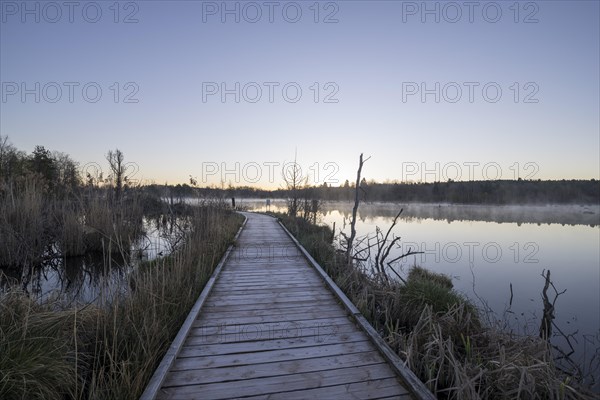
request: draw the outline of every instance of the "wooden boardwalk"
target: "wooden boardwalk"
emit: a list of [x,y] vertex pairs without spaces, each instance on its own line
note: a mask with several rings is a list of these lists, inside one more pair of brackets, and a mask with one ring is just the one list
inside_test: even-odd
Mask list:
[[366,331],[360,328],[355,319],[309,260],[273,217],[246,213],[247,221],[232,250],[211,280],[149,385],[141,399],[222,399],[239,398],[262,399],[396,399],[425,398],[411,394],[411,383],[401,380],[396,369],[382,356],[382,352]]

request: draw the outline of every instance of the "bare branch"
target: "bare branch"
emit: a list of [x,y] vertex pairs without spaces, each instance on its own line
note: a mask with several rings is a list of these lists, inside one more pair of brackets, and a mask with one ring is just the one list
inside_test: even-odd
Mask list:
[[352,266],[352,259],[353,243],[356,236],[356,217],[360,201],[359,196],[361,172],[364,164],[370,157],[363,161],[363,155],[361,152],[359,159],[359,165],[357,173],[357,177],[355,189],[355,200],[352,212],[351,227],[351,231],[350,236],[347,241],[346,258],[346,262],[347,266]]

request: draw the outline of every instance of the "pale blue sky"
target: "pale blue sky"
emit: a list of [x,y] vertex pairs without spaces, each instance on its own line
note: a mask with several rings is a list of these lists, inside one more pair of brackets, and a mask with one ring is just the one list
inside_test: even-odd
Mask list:
[[[223,2],[179,1],[151,1],[121,2],[116,24],[114,1],[79,2],[69,22],[69,9],[62,5],[60,18],[53,7],[40,2],[38,23],[35,14],[21,15],[25,8],[35,9],[35,3],[0,1],[0,79],[2,86],[0,133],[27,152],[37,144],[68,153],[82,163],[101,162],[108,149],[119,147],[130,161],[140,165],[139,178],[172,183],[185,182],[190,174],[202,180],[203,162],[234,170],[240,162],[239,173],[224,176],[235,184],[253,184],[256,167],[242,168],[250,162],[260,165],[264,178],[257,184],[268,185],[268,165],[293,160],[295,149],[305,171],[319,163],[320,182],[329,171],[340,181],[353,178],[359,152],[373,157],[364,169],[367,179],[421,179],[424,168],[440,172],[431,172],[424,178],[446,180],[460,166],[463,180],[469,178],[467,162],[475,162],[472,179],[484,179],[483,165],[491,165],[490,176],[499,165],[504,179],[514,178],[517,162],[520,175],[543,179],[600,178],[599,77],[599,1],[577,1],[499,2],[476,2],[471,23],[464,2],[457,2],[463,15],[453,24],[456,9],[446,3],[427,2],[427,8],[440,7],[439,24],[431,14],[422,15],[422,2],[362,1],[319,2],[319,22],[315,24],[315,2],[274,2],[272,24],[265,2],[227,2],[227,7],[240,9],[240,23],[230,14],[221,22]],[[255,104],[228,94],[224,103],[218,94],[202,98],[203,82],[224,83],[230,88],[256,81],[262,89],[262,98]],[[406,95],[413,82],[431,89],[440,82],[440,103],[435,103],[435,95]],[[82,98],[82,86],[94,81],[104,92],[95,104]],[[302,89],[302,97],[295,104],[284,98],[280,88],[293,81]],[[502,97],[494,103],[485,100],[481,88],[490,82],[502,90]],[[30,93],[22,103],[21,83],[33,90],[39,81],[40,103]],[[71,104],[65,82],[78,82]],[[137,86],[136,103],[125,103],[123,98]],[[471,104],[465,82],[477,82]],[[273,103],[264,82],[276,82]],[[62,87],[62,97],[54,104],[55,90],[51,81]],[[337,103],[324,103],[325,96],[336,90]],[[255,4],[263,13],[256,24],[246,21],[255,17]],[[456,104],[449,101],[456,96],[454,81],[463,91]],[[313,101],[315,81],[321,86],[317,104]],[[208,184],[220,181],[220,173],[205,177]],[[538,103],[525,103],[525,96],[534,92]],[[297,23],[285,21],[294,18],[296,7],[303,11]],[[114,82],[119,82],[118,103],[114,103]],[[103,12],[96,24],[85,21],[94,19],[97,8]],[[122,23],[131,12],[138,23]],[[503,15],[493,24],[497,4]],[[331,12],[338,23],[323,22]],[[248,86],[247,99],[255,96],[254,88]],[[335,163],[340,168],[326,167],[327,162]],[[524,19],[537,19],[538,23],[525,23]],[[516,86],[520,96],[514,101]],[[537,167],[523,168],[533,162]],[[278,176],[271,186],[279,185]]]

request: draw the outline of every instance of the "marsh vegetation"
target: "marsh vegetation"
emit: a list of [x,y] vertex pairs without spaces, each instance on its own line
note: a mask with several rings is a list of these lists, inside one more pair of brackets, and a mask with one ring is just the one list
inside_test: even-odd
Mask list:
[[[158,196],[127,182],[123,153],[117,151],[107,153],[110,176],[79,176],[77,164],[67,156],[37,147],[31,156],[17,151],[4,139],[0,154],[0,231],[2,242],[0,257],[0,277],[4,279],[0,296],[0,399],[132,399],[140,395],[189,311],[241,224],[243,217],[224,207],[222,202],[208,199],[200,206],[191,207],[179,202],[165,202]],[[31,288],[48,278],[49,268],[67,280],[78,280],[77,276],[97,277],[95,295],[85,301],[65,301],[63,290],[44,296]],[[149,249],[145,233],[154,224],[164,237],[164,252]],[[77,269],[91,263],[92,258],[99,264],[99,275]],[[81,258],[88,261],[83,263],[68,263]]]

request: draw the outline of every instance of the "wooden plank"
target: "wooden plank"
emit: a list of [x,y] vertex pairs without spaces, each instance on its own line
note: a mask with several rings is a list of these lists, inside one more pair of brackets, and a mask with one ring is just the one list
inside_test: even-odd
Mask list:
[[321,279],[317,275],[309,274],[303,274],[296,269],[288,271],[280,269],[274,270],[258,270],[242,272],[236,274],[232,274],[223,277],[223,282],[225,282],[233,280],[242,281],[250,279],[256,279],[260,278],[265,279],[281,278],[298,279],[309,280],[316,283]]
[[260,293],[246,292],[246,293],[238,291],[238,292],[214,294],[210,299],[214,298],[220,300],[225,298],[231,300],[237,300],[243,298],[249,299],[256,298],[272,298],[295,297],[310,297],[310,299],[336,299],[332,295],[321,288],[321,290],[308,289],[306,290],[299,290],[288,293],[284,291],[279,291],[272,293]]
[[[332,323],[326,319],[320,320],[290,321],[283,321],[260,323],[247,323],[237,324],[233,322],[220,325],[201,325],[191,328],[188,334],[190,343],[198,342],[203,343],[219,340],[223,342],[240,341],[247,341],[270,340],[274,338],[294,338],[306,336],[323,335],[331,335],[336,333],[349,332],[356,330],[356,326],[348,321],[337,323]],[[194,340],[197,335],[198,339]]]
[[233,287],[229,288],[219,287],[217,290],[217,287],[213,287],[212,293],[216,295],[217,294],[225,294],[229,293],[233,294],[238,293],[270,293],[287,292],[291,292],[306,291],[310,289],[316,291],[323,291],[323,287],[311,285],[286,287],[274,288],[266,286],[257,286],[242,288],[244,287]]
[[243,289],[248,286],[260,286],[276,288],[277,287],[284,287],[305,286],[303,285],[324,287],[321,279],[313,277],[307,276],[303,280],[291,282],[292,281],[287,280],[283,282],[273,282],[266,279],[256,282],[248,282],[243,280],[239,281],[234,285],[224,282],[219,282],[215,285],[215,289],[239,290]]
[[257,264],[278,265],[282,265],[289,262],[293,265],[298,266],[302,264],[303,260],[302,254],[297,249],[292,252],[287,249],[266,249],[262,255],[260,250],[258,250],[254,253],[246,252],[238,252],[234,253],[234,258],[232,261],[232,266],[256,266]]
[[[246,285],[269,284],[273,284],[275,280],[268,278],[261,279],[257,279],[249,280],[250,279],[227,280],[219,281],[219,287],[228,286]],[[292,285],[300,283],[322,286],[322,281],[318,277],[310,276],[304,276],[294,280],[287,279],[278,282],[278,284],[288,285]]]
[[228,280],[234,278],[250,278],[255,276],[262,277],[267,277],[275,275],[280,275],[283,277],[290,277],[309,278],[311,279],[316,278],[320,278],[315,274],[304,274],[299,271],[299,268],[287,269],[282,268],[262,269],[260,270],[256,269],[252,269],[244,270],[240,269],[236,274],[231,273],[223,276],[223,280]]
[[233,266],[243,265],[247,262],[254,263],[263,263],[280,264],[285,260],[292,262],[296,265],[301,264],[303,260],[302,253],[290,242],[288,247],[270,247],[260,248],[236,249],[231,260]]
[[273,313],[266,315],[251,316],[235,315],[237,316],[227,315],[211,314],[203,315],[192,324],[195,326],[210,326],[221,325],[226,323],[245,324],[277,322],[286,322],[315,321],[320,320],[324,322],[333,323],[336,321],[345,321],[353,323],[344,311],[339,309],[328,311],[312,311],[292,313]]
[[290,289],[278,288],[270,292],[266,287],[262,286],[263,287],[241,288],[237,288],[234,290],[220,290],[213,293],[216,299],[225,298],[239,298],[247,296],[246,298],[250,299],[260,297],[282,297],[297,296],[302,294],[307,295],[323,295],[323,288],[319,288],[312,286],[289,288]]
[[317,274],[307,273],[302,273],[301,267],[291,266],[292,265],[283,266],[279,265],[267,266],[260,264],[255,267],[247,266],[239,267],[234,270],[232,269],[222,275],[223,280],[233,277],[240,277],[256,275],[281,274],[282,275],[294,275],[310,277],[317,277]]
[[236,269],[236,273],[229,273],[222,276],[223,280],[227,280],[233,278],[250,277],[255,275],[262,276],[272,274],[288,275],[305,278],[319,278],[316,274],[308,273],[302,273],[301,268],[299,267],[263,267],[262,264],[260,268],[255,268],[247,267]]
[[333,298],[333,297],[320,283],[322,282],[313,282],[305,280],[298,280],[291,282],[287,282],[284,280],[266,280],[262,280],[243,282],[245,281],[237,282],[232,282],[222,283],[217,287],[219,291],[227,293],[235,291],[242,291],[251,289],[262,288],[262,289],[272,287],[275,289],[283,289],[287,287],[294,288],[319,288],[322,294],[327,294]]
[[258,253],[256,256],[234,253],[235,259],[231,262],[232,267],[265,268],[271,268],[280,266],[287,267],[300,267],[304,260],[302,255],[299,251],[298,253],[282,253],[268,254],[261,257]]
[[[306,268],[306,260],[295,257],[292,259],[287,259],[283,258],[271,259],[264,258],[257,260],[241,260],[231,263],[231,268],[228,269],[227,273],[235,273],[243,271],[250,271],[254,270],[259,271],[271,271],[280,268],[290,270],[295,270],[300,272]],[[313,273],[310,270],[306,273]]]
[[[218,294],[214,294],[215,298],[224,296],[233,298],[237,296],[238,297],[248,296],[248,298],[252,298],[257,297],[268,295],[270,293],[254,293],[250,292],[246,293],[242,292],[247,288],[242,285],[235,285],[233,287],[239,290],[235,291],[228,293],[224,290]],[[300,296],[306,296],[312,294],[312,292],[317,292],[315,294],[321,298],[335,298],[332,294],[328,292],[322,287],[315,287],[314,285],[310,285],[310,287],[304,291],[298,290],[292,293],[287,293],[289,295]],[[286,294],[286,291],[277,291],[273,292],[271,297],[281,296]],[[276,280],[272,282],[278,282]]]
[[[268,276],[260,275],[258,277],[263,279],[254,279],[250,280],[249,277],[236,277],[239,279],[234,279],[228,278],[227,280],[219,281],[218,284],[219,287],[234,287],[238,285],[246,285],[269,284],[273,284],[273,280],[269,274],[266,275]],[[281,280],[276,284],[285,285],[292,285],[300,283],[304,283],[313,286],[323,286],[321,279],[315,276],[306,275],[308,276],[297,277],[293,280],[289,279]]]
[[314,347],[337,344],[346,344],[355,342],[368,341],[367,336],[361,333],[354,332],[350,333],[346,332],[328,335],[277,339],[273,339],[261,341],[249,342],[213,343],[205,343],[195,344],[187,342],[182,348],[179,357],[188,357],[235,354],[242,353],[256,353],[273,350],[301,348],[306,347]]
[[330,304],[326,305],[321,305],[317,308],[312,305],[302,305],[297,307],[279,308],[272,309],[262,308],[251,310],[234,310],[215,312],[203,312],[197,319],[220,319],[225,317],[250,316],[281,315],[293,313],[313,313],[318,314],[321,312],[329,312],[333,311],[341,313],[340,315],[347,315],[346,311],[342,309],[338,304]]
[[[205,304],[205,312],[236,311],[244,310],[265,309],[264,305],[252,303],[253,304],[236,304],[232,305],[212,304]],[[314,300],[306,300],[290,302],[285,302],[273,304],[269,309],[280,309],[297,307],[305,305],[311,306],[317,308],[322,305],[333,305],[338,304],[333,298],[326,300],[320,300],[317,305]]]
[[289,296],[284,298],[272,297],[260,297],[246,299],[242,298],[238,299],[238,298],[225,299],[221,300],[211,298],[206,302],[207,306],[216,306],[239,305],[247,304],[250,302],[253,304],[265,304],[265,306],[278,303],[291,303],[306,301],[311,301],[332,300],[332,296],[328,294],[327,294],[313,296],[309,295],[301,295]]
[[270,285],[264,282],[257,284],[250,285],[222,286],[214,287],[213,289],[217,294],[226,293],[245,293],[243,292],[251,293],[253,292],[260,293],[260,291],[266,291],[272,288],[274,292],[275,291],[285,291],[286,289],[293,290],[298,290],[298,291],[309,288],[315,288],[315,285],[309,284],[290,284],[288,287],[284,284],[276,284]]
[[202,326],[190,329],[186,345],[214,343],[226,343],[249,342],[277,339],[293,339],[301,337],[311,337],[317,340],[327,340],[327,338],[339,333],[351,333],[356,331],[356,327],[348,322],[337,324],[332,324],[328,322],[315,321],[285,322],[280,322],[256,324],[227,324],[220,326]]
[[284,321],[292,321],[312,319],[327,319],[335,317],[339,318],[348,316],[345,312],[337,307],[337,309],[332,307],[327,310],[322,309],[316,310],[307,309],[294,312],[283,312],[278,310],[274,312],[270,310],[263,310],[262,315],[251,315],[247,312],[227,313],[207,313],[200,316],[194,323],[196,325],[200,324],[207,325],[210,323],[219,324],[229,321],[234,321],[237,323],[254,323]]
[[224,278],[221,283],[234,286],[238,284],[257,283],[261,283],[266,282],[271,283],[275,282],[286,283],[309,283],[316,286],[319,282],[318,277],[302,276],[298,276],[297,273],[255,273]]
[[316,290],[311,288],[306,290],[286,291],[270,292],[272,293],[264,292],[239,292],[239,291],[228,293],[213,293],[210,300],[215,302],[229,300],[233,301],[238,300],[244,300],[248,301],[268,299],[274,300],[275,299],[293,298],[302,297],[309,297],[312,299],[323,299],[332,298],[331,294],[322,292],[324,290]]
[[285,348],[258,352],[246,353],[223,354],[208,356],[204,355],[200,356],[184,357],[180,355],[171,368],[172,371],[177,370],[216,368],[231,366],[247,365],[270,362],[296,360],[310,358],[314,358],[316,353],[321,357],[365,352],[372,351],[373,348],[368,341],[356,342],[294,348]]
[[397,378],[389,378],[371,381],[341,385],[319,387],[314,389],[291,391],[287,391],[265,395],[246,397],[244,399],[257,400],[261,399],[268,400],[296,400],[313,399],[317,400],[328,399],[374,399],[391,398],[401,400],[406,400],[411,398],[410,393],[399,385]]
[[[268,288],[279,289],[292,288],[309,287],[313,287],[316,285],[312,283],[279,283],[260,282],[256,283],[246,284],[226,285],[220,284],[215,285],[214,290],[217,291],[230,291],[237,290],[235,291],[252,290],[263,289]],[[321,282],[319,282],[319,286],[322,287]]]
[[227,287],[221,286],[217,288],[213,288],[215,295],[224,294],[242,294],[246,293],[251,294],[265,294],[270,292],[272,293],[287,292],[285,291],[294,292],[319,291],[323,292],[324,287],[307,284],[303,285],[304,286],[297,285],[286,287],[282,286],[272,288],[271,286],[264,284],[248,286],[237,286]]
[[286,283],[286,281],[276,279],[272,280],[268,280],[262,280],[247,282],[227,282],[229,283],[219,285],[216,290],[225,293],[242,292],[246,290],[259,289],[263,289],[273,287],[279,291],[283,291],[286,287],[293,288],[298,288],[319,289],[322,295],[328,295],[333,298],[336,298],[329,292],[318,282],[305,281],[298,280]]
[[262,256],[258,255],[254,257],[250,255],[246,255],[241,253],[233,253],[234,259],[231,260],[232,267],[245,267],[252,268],[250,267],[258,268],[261,266],[269,267],[284,266],[302,267],[302,265],[305,261],[300,251],[296,249],[297,253],[291,254],[266,254]]
[[299,390],[369,381],[381,379],[393,378],[394,374],[386,364],[376,364],[362,367],[340,369],[299,374],[269,377],[228,382],[226,385],[219,383],[163,388],[158,398],[164,399],[176,397],[180,398],[186,395],[200,395],[205,399],[228,399],[262,394],[279,393],[284,391]]
[[276,269],[272,270],[259,270],[241,272],[237,274],[232,274],[223,277],[223,282],[231,281],[232,280],[243,281],[251,279],[268,279],[279,278],[298,279],[309,280],[316,283],[321,279],[317,275],[309,274],[303,274],[296,269],[287,271],[288,270]]
[[[302,283],[316,285],[320,282],[317,277],[295,277],[287,278],[289,277],[266,276],[255,276],[257,277],[245,278],[240,278],[240,277],[225,279],[219,283],[234,286],[242,286],[250,284],[258,284],[263,283],[274,284],[276,283],[283,284]],[[324,293],[330,294],[325,291]]]
[[[287,375],[338,369],[356,368],[358,367],[385,364],[384,360],[376,350],[367,352],[303,359],[301,363],[297,360],[261,363],[257,364],[205,369],[189,369],[182,371],[171,371],[163,383],[163,387],[196,385],[219,382]],[[315,356],[319,355],[315,351]]]
[[262,280],[267,279],[272,280],[279,279],[287,281],[285,282],[298,280],[303,281],[319,282],[319,277],[315,275],[303,274],[298,273],[298,271],[289,272],[275,271],[255,271],[250,273],[230,275],[222,278],[221,282],[239,281],[242,282],[261,279]]
[[314,295],[309,293],[297,293],[299,294],[279,295],[270,295],[266,294],[248,295],[247,297],[241,296],[220,297],[218,296],[212,297],[207,301],[207,305],[217,305],[221,306],[228,305],[243,304],[254,303],[252,304],[264,303],[268,304],[280,302],[309,301],[329,300],[333,300],[333,297],[329,294],[318,294]]

